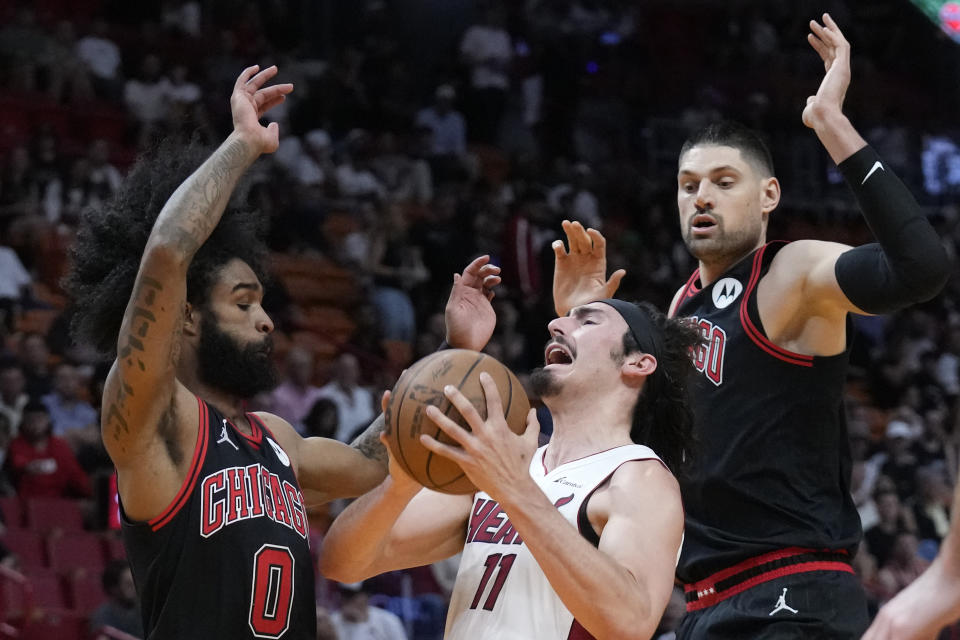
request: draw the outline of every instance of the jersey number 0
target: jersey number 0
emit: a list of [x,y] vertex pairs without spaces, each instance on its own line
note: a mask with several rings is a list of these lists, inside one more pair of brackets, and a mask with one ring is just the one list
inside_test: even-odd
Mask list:
[[294,592],[294,557],[288,547],[264,544],[255,555],[249,617],[249,624],[256,638],[279,639],[289,628],[291,608]]

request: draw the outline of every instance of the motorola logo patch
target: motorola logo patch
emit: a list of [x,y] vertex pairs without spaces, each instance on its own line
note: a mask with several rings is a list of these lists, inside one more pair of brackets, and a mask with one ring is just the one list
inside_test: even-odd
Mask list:
[[718,309],[724,309],[734,302],[742,292],[743,286],[740,281],[733,278],[723,278],[714,285],[712,289],[712,298],[715,305]]

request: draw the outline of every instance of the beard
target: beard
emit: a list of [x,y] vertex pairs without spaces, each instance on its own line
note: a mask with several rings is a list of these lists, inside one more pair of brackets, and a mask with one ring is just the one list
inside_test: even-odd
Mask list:
[[688,224],[683,228],[682,233],[684,242],[692,256],[705,263],[721,263],[738,260],[755,249],[762,238],[763,228],[760,222],[745,228],[729,232],[725,230],[723,218],[717,220],[717,229],[713,237],[705,238],[696,238],[692,236],[692,229]]
[[269,334],[261,341],[242,346],[231,336],[220,329],[212,314],[204,313],[201,333],[197,348],[198,374],[202,382],[218,390],[243,398],[250,398],[261,392],[273,389],[277,383],[277,373],[270,356],[273,347],[272,338]]
[[532,371],[529,379],[532,391],[538,397],[542,398],[560,395],[561,385],[551,371],[547,371],[542,366]]

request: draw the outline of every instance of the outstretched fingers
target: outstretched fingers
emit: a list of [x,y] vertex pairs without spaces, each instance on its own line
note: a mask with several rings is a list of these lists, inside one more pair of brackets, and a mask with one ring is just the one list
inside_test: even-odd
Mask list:
[[248,82],[260,69],[259,65],[252,65],[252,66],[245,68],[238,77],[234,87],[235,91],[245,87]]
[[272,65],[264,69],[249,76],[245,82],[245,85],[250,89],[254,91],[258,90],[270,79],[277,75],[278,69],[276,65]]

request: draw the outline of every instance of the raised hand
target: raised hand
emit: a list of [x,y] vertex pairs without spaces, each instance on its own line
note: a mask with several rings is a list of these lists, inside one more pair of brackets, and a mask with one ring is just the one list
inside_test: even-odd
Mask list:
[[574,307],[600,299],[613,297],[626,273],[623,269],[617,270],[607,280],[606,269],[605,240],[601,233],[594,229],[584,229],[581,223],[564,220],[562,226],[566,234],[569,250],[565,249],[563,241],[559,239],[552,244],[555,255],[555,265],[553,287],[553,295],[556,313],[560,316],[564,316]]
[[444,444],[426,434],[420,435],[420,441],[426,448],[457,463],[474,485],[502,504],[506,503],[505,496],[510,492],[521,492],[532,483],[529,471],[530,461],[537,447],[539,427],[534,408],[528,414],[525,432],[519,435],[510,430],[506,423],[498,389],[491,376],[485,372],[479,375],[487,406],[487,420],[483,419],[470,400],[454,387],[449,385],[444,390],[445,396],[461,414],[472,430],[467,431],[434,406],[429,406],[426,411],[429,418],[459,446]]
[[490,263],[490,256],[484,255],[475,259],[464,269],[463,274],[454,274],[454,282],[445,308],[446,338],[447,343],[454,347],[479,351],[483,349],[492,336],[496,323],[496,315],[491,304],[495,294],[493,288],[500,283],[500,268]]
[[815,96],[808,97],[806,106],[802,115],[803,123],[814,130],[830,116],[841,113],[846,92],[849,86],[851,77],[850,62],[850,45],[837,25],[826,12],[823,16],[823,25],[811,19],[810,26],[811,32],[807,37],[808,41],[824,62],[825,76]]
[[258,121],[268,111],[285,100],[285,96],[293,91],[293,85],[288,83],[264,87],[265,83],[276,75],[278,70],[275,65],[260,71],[259,66],[255,65],[245,69],[237,79],[230,101],[234,130],[250,141],[260,153],[272,153],[279,147],[279,131],[277,123],[272,123],[265,127]]

